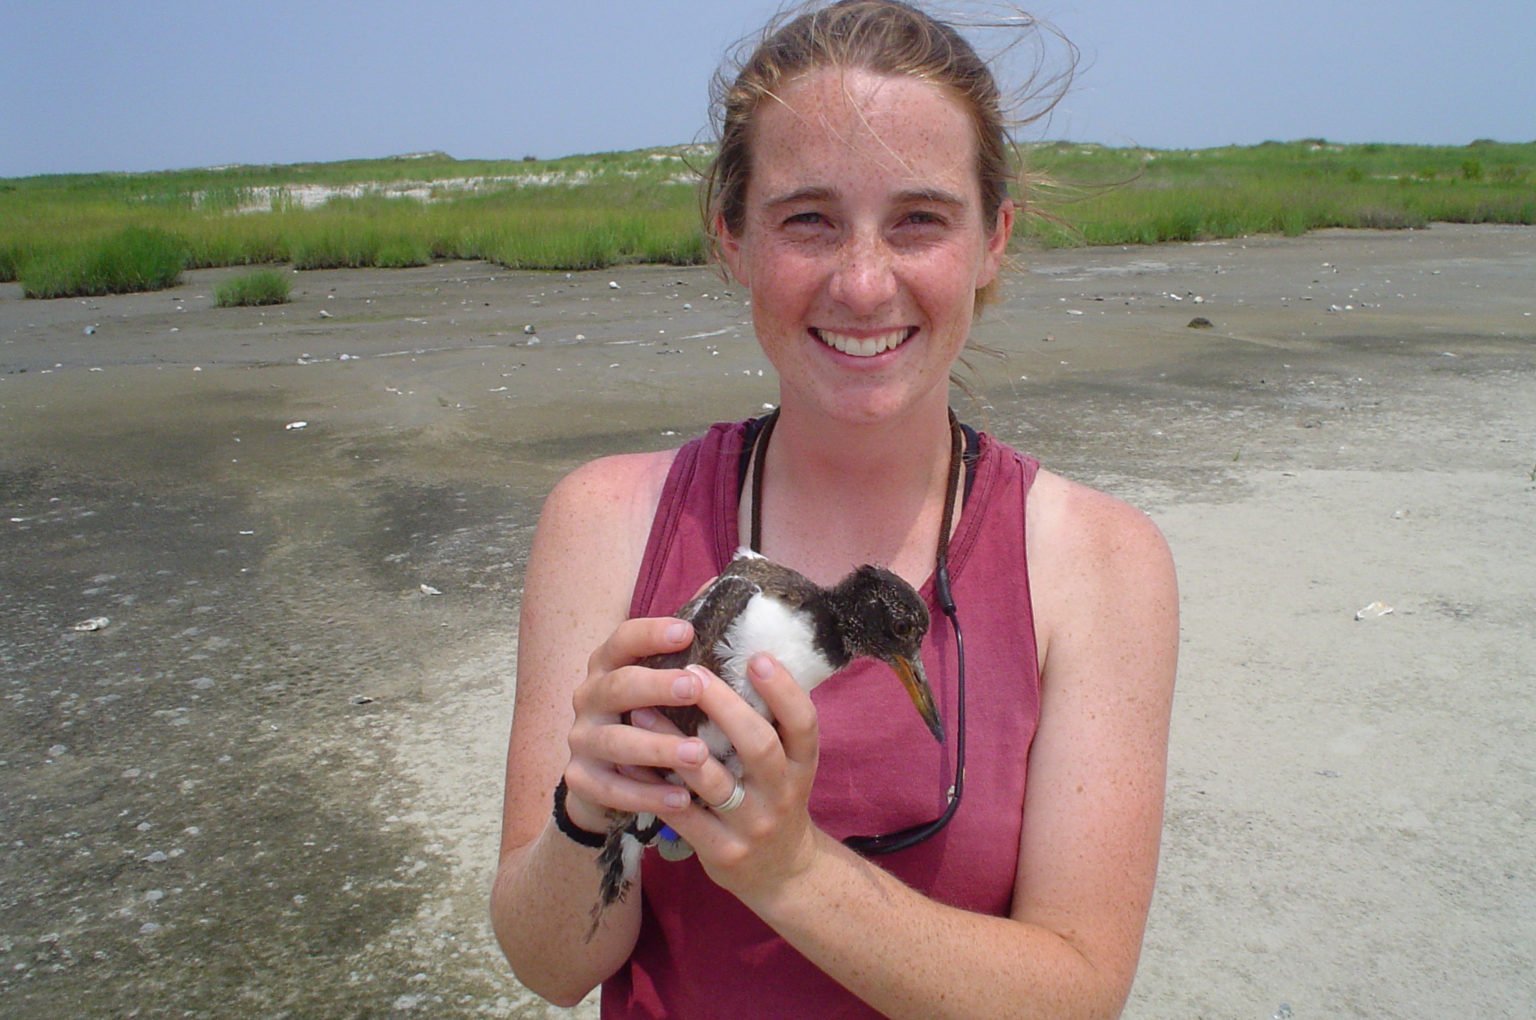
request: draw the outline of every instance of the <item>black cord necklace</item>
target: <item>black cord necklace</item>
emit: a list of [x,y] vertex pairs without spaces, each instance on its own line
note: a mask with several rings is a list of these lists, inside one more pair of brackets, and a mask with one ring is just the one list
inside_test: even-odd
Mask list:
[[[965,443],[963,431],[954,412],[949,410],[951,446],[946,495],[936,553],[934,592],[940,607],[950,621],[955,638],[958,663],[956,678],[957,719],[956,728],[956,766],[954,782],[946,790],[946,806],[939,818],[891,833],[869,836],[850,836],[843,840],[845,845],[865,856],[882,855],[911,847],[932,837],[947,825],[958,809],[963,791],[966,729],[965,710],[965,659],[963,639],[951,588],[948,567],[948,549],[955,508],[958,500]],[[750,549],[761,553],[762,492],[767,446],[780,412],[776,409],[764,418],[754,442],[750,514]]]

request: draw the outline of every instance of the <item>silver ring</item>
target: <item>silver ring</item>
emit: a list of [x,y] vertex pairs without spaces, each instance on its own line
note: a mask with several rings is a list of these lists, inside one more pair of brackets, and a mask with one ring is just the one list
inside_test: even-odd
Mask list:
[[743,784],[738,778],[731,793],[726,800],[717,805],[710,805],[711,810],[719,814],[727,814],[737,809],[745,799],[745,789]]

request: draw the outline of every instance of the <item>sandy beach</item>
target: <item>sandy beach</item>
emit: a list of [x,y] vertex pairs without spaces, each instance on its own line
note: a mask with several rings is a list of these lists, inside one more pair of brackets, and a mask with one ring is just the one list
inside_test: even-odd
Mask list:
[[[543,495],[564,471],[598,454],[676,445],[711,422],[753,415],[777,396],[739,292],[702,267],[535,274],[456,262],[408,270],[302,272],[287,306],[214,309],[213,285],[238,270],[192,271],[173,291],[86,299],[24,300],[13,283],[0,294],[0,1016],[595,1017],[548,1007],[510,978],[485,921],[513,688],[521,572]],[[1179,564],[1184,620],[1161,877],[1128,1018],[1530,1017],[1536,991],[1536,340],[1536,228],[1437,225],[1427,231],[1343,232],[1189,245],[1025,253],[1003,303],[983,318],[960,415],[1073,477],[1143,507],[1165,530]]]

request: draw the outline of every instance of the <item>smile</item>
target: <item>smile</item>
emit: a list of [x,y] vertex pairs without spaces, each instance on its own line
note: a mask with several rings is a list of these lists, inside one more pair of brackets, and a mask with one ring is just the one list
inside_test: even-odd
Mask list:
[[872,357],[898,347],[917,332],[915,327],[908,327],[894,330],[874,336],[860,338],[824,329],[812,328],[811,332],[820,342],[843,354],[855,357]]

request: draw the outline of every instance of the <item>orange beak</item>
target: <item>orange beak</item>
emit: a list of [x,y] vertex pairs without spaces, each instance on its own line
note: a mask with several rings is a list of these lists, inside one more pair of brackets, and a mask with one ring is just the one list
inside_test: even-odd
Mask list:
[[897,655],[888,661],[898,676],[922,718],[937,741],[943,744],[945,739],[934,696],[926,677],[921,661]]

